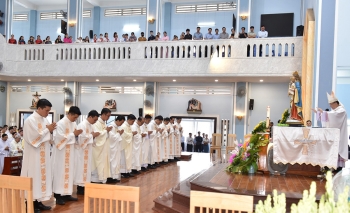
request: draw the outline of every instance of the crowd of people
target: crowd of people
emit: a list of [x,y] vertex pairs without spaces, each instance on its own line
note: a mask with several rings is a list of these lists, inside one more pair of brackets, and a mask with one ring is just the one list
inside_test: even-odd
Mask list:
[[[163,36],[159,31],[155,36],[153,31],[150,31],[150,36],[146,39],[144,32],[141,32],[140,37],[137,38],[134,32],[131,32],[130,37],[128,33],[124,34],[120,37],[117,32],[114,32],[112,38],[109,38],[108,33],[98,35],[94,34],[92,39],[90,40],[89,36],[84,37],[78,37],[76,41],[73,41],[73,38],[67,34],[65,34],[63,40],[59,34],[54,42],[55,44],[66,43],[84,43],[115,42],[127,42],[160,41],[196,40],[224,39],[235,39],[235,30],[233,27],[230,34],[226,32],[226,27],[222,27],[220,34],[218,27],[213,31],[216,33],[212,33],[212,28],[209,28],[207,33],[203,35],[200,27],[196,27],[196,31],[193,35],[190,33],[190,29],[186,29],[186,31],[181,33],[180,36],[174,35],[172,39],[170,39],[166,31],[163,32]],[[268,37],[268,33],[265,29],[265,26],[261,26],[260,31],[257,33],[254,32],[254,26],[251,26],[249,32],[245,32],[245,27],[242,27],[238,35],[238,38],[264,38]],[[27,42],[27,44],[50,44],[54,43],[50,40],[50,36],[47,36],[43,41],[39,34],[35,40],[32,35]],[[26,44],[26,42],[24,37],[21,35],[17,42],[14,35],[11,35],[11,37],[8,41],[9,44]]]
[[[14,154],[23,153],[21,176],[33,178],[34,209],[38,212],[51,209],[50,205],[46,207],[41,201],[49,200],[53,192],[57,205],[63,205],[70,201],[77,201],[76,197],[72,197],[73,185],[77,185],[77,194],[84,195],[84,183],[89,182],[103,184],[107,183],[115,184],[123,178],[129,178],[151,169],[155,169],[161,165],[180,160],[181,154],[181,139],[182,135],[181,118],[164,118],[160,115],[153,118],[149,115],[137,118],[131,114],[127,116],[117,116],[114,122],[110,125],[106,124],[112,114],[108,108],[103,108],[100,114],[95,110],[90,111],[86,119],[77,125],[76,121],[81,114],[80,108],[74,106],[70,107],[67,115],[56,123],[49,123],[47,117],[53,105],[46,99],[40,99],[37,104],[37,110],[24,121],[23,129],[18,130],[14,127],[7,128],[6,124],[2,129],[2,141],[0,145],[0,158],[2,167],[4,157]],[[11,141],[9,137],[15,138]]]
[[[195,135],[192,136],[192,133],[189,133],[189,135],[186,139],[186,151],[189,152],[198,152],[209,153],[209,144],[211,144],[211,140],[212,139],[208,138],[208,134],[202,133],[199,131],[197,136]],[[184,146],[185,145],[184,140],[181,143],[182,151],[185,151]]]

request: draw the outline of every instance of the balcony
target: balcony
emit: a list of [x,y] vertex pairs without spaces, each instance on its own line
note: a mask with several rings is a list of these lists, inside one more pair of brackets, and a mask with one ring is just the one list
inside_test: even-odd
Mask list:
[[146,42],[108,43],[59,44],[25,45],[8,45],[1,35],[0,40],[0,60],[3,64],[3,68],[0,72],[1,76],[43,77],[47,76],[68,77],[110,76],[121,77],[133,76],[142,77],[162,76],[167,77],[177,76],[225,77],[256,77],[267,76],[274,77],[289,76],[294,70],[301,70],[302,64],[302,49],[303,37],[298,37],[251,39],[213,40],[191,41]]

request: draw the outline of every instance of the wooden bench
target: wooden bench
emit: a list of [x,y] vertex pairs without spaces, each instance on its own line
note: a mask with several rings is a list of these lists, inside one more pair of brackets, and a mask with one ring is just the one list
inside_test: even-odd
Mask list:
[[5,157],[4,162],[4,166],[3,170],[2,175],[9,175],[16,176],[20,176],[22,165],[22,156],[16,156],[14,157]]

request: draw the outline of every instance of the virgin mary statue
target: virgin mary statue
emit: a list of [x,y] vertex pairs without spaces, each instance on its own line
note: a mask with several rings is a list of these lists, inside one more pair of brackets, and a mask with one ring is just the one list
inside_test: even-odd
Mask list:
[[303,120],[302,109],[302,103],[301,84],[301,80],[299,75],[297,71],[296,71],[293,73],[293,77],[291,77],[291,81],[289,85],[289,93],[288,91],[290,98],[290,105],[291,109],[290,118],[294,120],[302,121]]

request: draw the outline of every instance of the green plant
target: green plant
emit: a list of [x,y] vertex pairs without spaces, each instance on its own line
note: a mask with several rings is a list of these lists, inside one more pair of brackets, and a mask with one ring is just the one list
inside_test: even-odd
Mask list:
[[289,109],[287,109],[283,112],[281,120],[279,123],[280,124],[286,124],[286,122],[289,116],[290,116]]
[[266,132],[266,121],[262,121],[258,123],[254,128],[252,132],[252,134],[262,133]]
[[[286,211],[286,198],[284,193],[283,193],[279,195],[277,194],[277,190],[273,190],[273,197],[271,200],[271,195],[268,195],[266,200],[263,203],[260,199],[256,207],[255,212],[258,213],[285,213]],[[272,199],[273,201],[273,207],[272,204]]]

